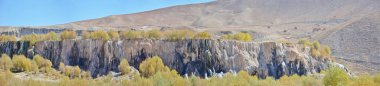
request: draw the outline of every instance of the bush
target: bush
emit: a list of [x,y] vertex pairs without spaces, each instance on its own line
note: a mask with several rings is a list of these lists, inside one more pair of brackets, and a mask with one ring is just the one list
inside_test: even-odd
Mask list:
[[132,30],[123,32],[122,33],[123,40],[124,39],[130,40],[133,39],[131,40],[141,38],[143,37],[141,33],[143,32],[139,31],[133,31]]
[[28,71],[28,72],[32,70],[32,65],[31,61],[24,56],[22,55],[14,55],[12,60],[14,65],[14,71]]
[[36,56],[33,56],[33,61],[35,61],[39,68],[42,68],[44,66],[45,60],[42,56],[38,55],[34,55]]
[[91,37],[92,39],[96,39],[100,40],[107,41],[111,38],[110,37],[106,31],[102,30],[99,30],[95,31],[91,33]]
[[188,30],[173,30],[169,31],[166,31],[165,34],[166,39],[173,40],[178,40],[189,39],[194,37],[194,31]]
[[197,33],[194,37],[196,39],[211,39],[212,34],[208,32],[199,32],[201,33]]
[[65,72],[65,68],[66,68],[64,63],[60,62],[59,67],[59,71],[63,72],[64,74]]
[[0,69],[5,70],[11,70],[9,69],[13,68],[13,64],[11,59],[8,55],[4,54],[3,53],[0,59]]
[[54,32],[50,32],[46,34],[45,40],[52,41],[59,41],[59,36]]
[[151,30],[146,33],[146,37],[150,39],[158,39],[162,37],[162,32],[158,30]]
[[112,30],[108,32],[109,37],[110,35],[111,40],[119,40],[120,36],[118,32],[114,31],[113,32]]
[[361,76],[353,80],[354,81],[352,85],[351,83],[351,86],[376,86],[379,84],[375,83],[375,82],[372,77],[365,75],[366,76]]
[[29,41],[30,42],[30,46],[32,46],[37,42],[41,40],[41,38],[44,38],[39,36],[40,35],[34,34],[30,34],[32,35],[25,35],[21,37],[21,40],[24,41]]
[[302,40],[301,38],[298,42],[298,44],[303,44],[304,46],[304,47],[312,45],[310,41],[308,39],[304,38]]
[[60,35],[62,40],[73,39],[75,39],[77,35],[78,34],[74,31],[72,31],[66,30],[62,32],[61,35]]
[[2,42],[13,41],[17,41],[17,37],[13,35],[9,36],[10,35],[1,35],[0,38],[1,43]]
[[76,77],[80,77],[81,73],[81,68],[80,70],[79,66],[75,66],[73,70],[73,76]]
[[158,72],[167,72],[171,70],[166,66],[163,63],[163,62],[160,57],[156,56],[155,56],[151,58],[149,58],[147,59],[142,62],[139,67],[140,71],[142,75],[142,76],[147,77],[149,77],[156,74]]
[[317,50],[319,50],[321,46],[319,42],[320,41],[314,41],[313,44],[313,48]]
[[82,38],[85,39],[90,39],[91,37],[91,33],[87,31],[83,31],[82,34]]
[[332,67],[326,71],[326,74],[324,78],[323,77],[323,82],[325,86],[347,86],[349,81],[349,75],[343,70],[337,67]]
[[248,42],[252,41],[251,35],[248,33],[243,33],[241,32],[237,34],[232,34],[224,35],[220,38],[222,39],[229,40],[236,40],[241,41]]
[[120,71],[123,75],[128,74],[132,71],[131,70],[127,60],[125,59],[123,59],[120,63],[118,67]]

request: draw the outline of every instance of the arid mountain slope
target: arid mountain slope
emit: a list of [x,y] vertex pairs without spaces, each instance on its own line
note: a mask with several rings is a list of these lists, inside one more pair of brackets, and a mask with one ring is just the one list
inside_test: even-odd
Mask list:
[[147,26],[162,27],[188,27],[196,29],[212,31],[218,33],[218,31],[246,31],[254,34],[255,41],[273,41],[282,40],[295,41],[300,38],[309,38],[315,40],[320,40],[321,42],[332,46],[333,54],[343,59],[347,65],[352,64],[359,64],[353,65],[353,69],[362,71],[370,69],[370,73],[375,73],[379,71],[380,66],[378,62],[380,58],[380,30],[379,24],[380,0],[218,0],[212,2],[200,4],[194,4],[170,7],[141,13],[120,15],[115,15],[98,19],[88,20],[71,23],[65,25],[72,27],[88,28],[93,27],[110,27],[123,29],[147,27]]
[[179,26],[204,27],[221,27],[244,26],[267,25],[274,25],[292,23],[311,23],[334,22],[344,21],[352,18],[357,17],[377,9],[376,6],[379,1],[377,0],[219,0],[213,2],[170,7],[151,11],[133,14],[117,15],[97,19],[81,21],[72,23],[72,25],[77,25],[85,27],[112,27],[119,28],[135,26],[170,26],[174,27]]

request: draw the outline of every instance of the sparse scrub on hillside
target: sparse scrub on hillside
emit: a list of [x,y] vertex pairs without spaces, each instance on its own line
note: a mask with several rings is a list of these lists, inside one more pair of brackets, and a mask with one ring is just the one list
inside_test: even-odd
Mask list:
[[68,30],[63,31],[60,35],[61,39],[63,40],[72,39],[76,39],[77,33],[74,31]]
[[236,40],[246,42],[248,42],[252,41],[251,35],[249,33],[245,33],[241,32],[236,34],[230,34],[224,35],[220,38],[222,39],[227,40]]

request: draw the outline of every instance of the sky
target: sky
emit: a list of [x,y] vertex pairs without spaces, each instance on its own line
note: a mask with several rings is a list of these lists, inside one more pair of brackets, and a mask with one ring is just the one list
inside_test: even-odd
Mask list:
[[49,25],[62,24],[76,21],[99,18],[112,15],[125,14],[135,13],[157,9],[167,7],[178,5],[209,2],[213,0],[0,0],[0,26],[45,26]]

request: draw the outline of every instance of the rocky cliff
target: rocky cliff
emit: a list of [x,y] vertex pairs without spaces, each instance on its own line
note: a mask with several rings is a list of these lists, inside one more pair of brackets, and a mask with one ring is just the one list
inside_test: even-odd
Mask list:
[[258,75],[260,78],[264,78],[268,76],[272,76],[278,78],[284,75],[293,75],[291,74],[305,75],[318,72],[327,68],[329,61],[311,57],[309,53],[309,48],[304,48],[303,45],[281,43],[267,42],[260,43],[214,40],[182,40],[178,41],[160,40],[131,40],[115,41],[87,40],[66,40],[62,41],[47,41],[35,43],[35,46],[29,46],[27,42],[8,42],[0,43],[1,54],[5,53],[9,55],[23,54],[30,58],[34,55],[38,54],[52,61],[54,67],[57,68],[61,61],[67,65],[79,65],[80,69],[91,71],[94,77],[98,74],[106,74],[110,71],[118,71],[118,65],[121,59],[128,59],[131,66],[138,68],[138,65],[145,59],[156,55],[161,57],[166,65],[173,69],[177,70],[181,74],[194,74],[202,76],[216,73],[234,71],[245,70],[252,74]]

